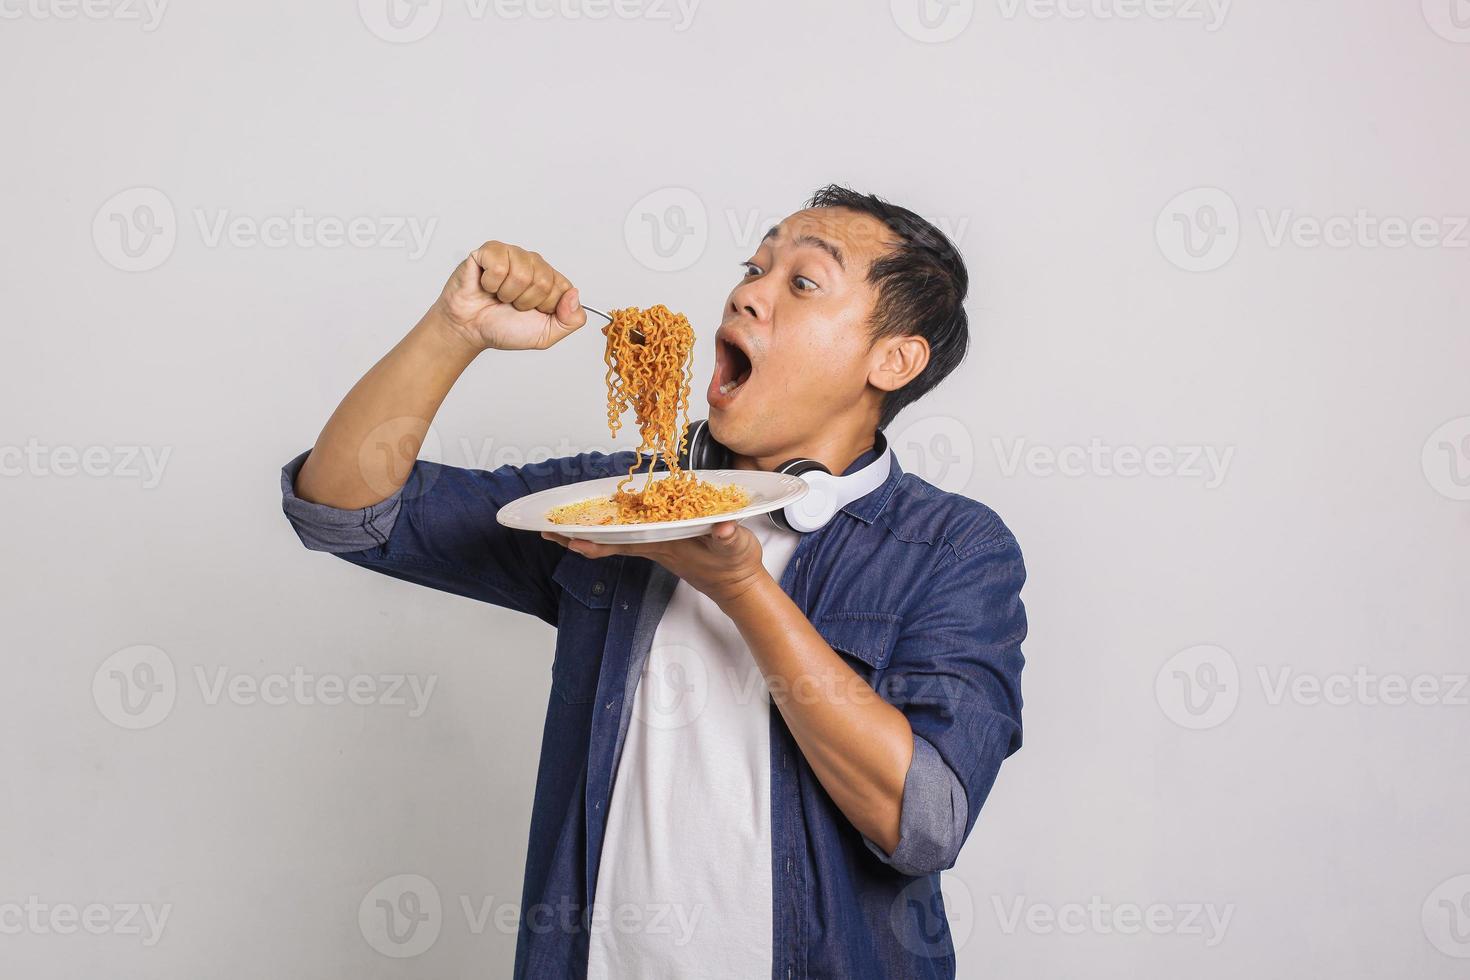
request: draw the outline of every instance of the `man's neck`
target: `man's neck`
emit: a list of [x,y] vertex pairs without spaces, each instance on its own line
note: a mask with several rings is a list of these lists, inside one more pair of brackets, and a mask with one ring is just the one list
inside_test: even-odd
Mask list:
[[842,474],[856,459],[875,445],[874,431],[870,430],[865,434],[848,437],[835,436],[831,438],[804,443],[768,456],[753,457],[732,453],[732,466],[736,469],[750,469],[770,472],[793,458],[808,458],[823,463],[832,474]]

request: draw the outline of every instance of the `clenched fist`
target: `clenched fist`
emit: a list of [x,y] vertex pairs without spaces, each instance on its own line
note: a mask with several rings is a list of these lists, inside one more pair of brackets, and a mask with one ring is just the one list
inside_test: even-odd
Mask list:
[[543,350],[561,341],[586,323],[586,314],[580,305],[576,288],[538,253],[491,240],[472,252],[453,272],[435,305],[435,311],[459,336],[478,349],[519,350]]

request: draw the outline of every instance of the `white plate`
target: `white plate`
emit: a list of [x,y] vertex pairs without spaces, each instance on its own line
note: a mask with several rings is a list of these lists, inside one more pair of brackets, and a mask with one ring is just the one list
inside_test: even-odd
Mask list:
[[[692,471],[703,481],[742,486],[749,495],[752,504],[741,509],[712,516],[636,524],[596,525],[557,524],[547,519],[547,513],[557,507],[598,497],[610,497],[623,477],[600,478],[552,488],[519,498],[501,507],[497,514],[499,523],[508,527],[537,532],[547,531],[600,543],[643,543],[695,537],[708,532],[712,524],[732,520],[739,521],[785,507],[805,495],[810,488],[800,477],[757,470],[712,469]],[[647,472],[638,472],[628,487],[635,490],[641,489],[649,478]],[[654,473],[654,480],[667,478],[665,470]]]

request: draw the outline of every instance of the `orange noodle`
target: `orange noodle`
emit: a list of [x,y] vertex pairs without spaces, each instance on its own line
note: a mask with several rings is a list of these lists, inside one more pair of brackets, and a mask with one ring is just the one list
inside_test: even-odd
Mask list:
[[[621,417],[631,406],[639,432],[638,456],[609,498],[597,498],[552,509],[547,518],[555,523],[620,524],[678,520],[730,512],[749,505],[748,493],[737,485],[714,485],[679,467],[679,457],[685,448],[694,332],[686,316],[659,304],[644,310],[633,307],[611,311],[612,322],[602,329],[608,340],[604,354],[608,400],[607,416],[610,432],[615,436],[622,424]],[[624,490],[640,467],[644,452],[648,450],[648,478],[641,490]],[[661,457],[670,475],[654,481],[652,468]],[[644,338],[640,344],[631,335],[636,330]]]

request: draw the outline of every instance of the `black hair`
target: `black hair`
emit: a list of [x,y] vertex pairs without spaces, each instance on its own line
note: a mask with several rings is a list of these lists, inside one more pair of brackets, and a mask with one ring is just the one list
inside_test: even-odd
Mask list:
[[968,289],[968,272],[957,248],[941,230],[911,210],[837,184],[829,184],[815,191],[805,208],[843,208],[874,217],[894,235],[890,251],[874,261],[868,273],[868,281],[878,289],[878,297],[869,326],[869,345],[889,336],[920,335],[929,343],[930,355],[924,370],[904,386],[885,394],[880,410],[879,428],[887,426],[901,410],[934,388],[962,362],[969,345],[968,317],[963,305]]

